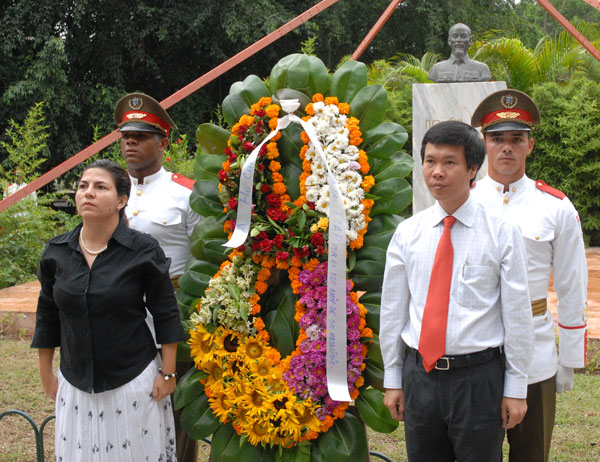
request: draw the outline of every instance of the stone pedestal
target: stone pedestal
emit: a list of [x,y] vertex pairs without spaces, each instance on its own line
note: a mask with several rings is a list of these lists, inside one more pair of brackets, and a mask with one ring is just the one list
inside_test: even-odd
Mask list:
[[[429,192],[424,181],[422,170],[422,161],[420,156],[421,142],[426,131],[433,125],[439,122],[449,120],[457,120],[470,124],[471,116],[477,106],[485,97],[494,92],[507,88],[506,83],[502,82],[468,82],[441,84],[413,84],[413,131],[412,148],[414,161],[413,178],[413,214],[417,213],[434,204],[435,201]],[[487,157],[477,177],[478,178],[485,176],[487,169]]]

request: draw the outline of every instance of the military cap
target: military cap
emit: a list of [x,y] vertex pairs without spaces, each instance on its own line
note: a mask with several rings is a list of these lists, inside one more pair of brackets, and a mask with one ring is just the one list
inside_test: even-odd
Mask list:
[[142,93],[130,93],[121,98],[116,105],[114,114],[116,123],[120,132],[134,131],[159,133],[164,136],[168,136],[171,129],[176,129],[177,127],[160,103],[150,96]]
[[540,113],[534,101],[526,94],[520,91],[511,89],[506,89],[492,93],[482,100],[473,113],[471,120],[471,125],[476,128],[481,126],[482,133],[498,131],[518,130],[529,131],[540,122]]

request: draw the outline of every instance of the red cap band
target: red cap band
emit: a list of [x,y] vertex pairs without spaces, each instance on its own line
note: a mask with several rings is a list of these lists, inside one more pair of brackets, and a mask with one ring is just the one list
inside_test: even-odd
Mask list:
[[511,109],[506,109],[504,108],[499,110],[491,112],[481,119],[482,128],[485,128],[493,123],[497,121],[515,121],[522,122],[527,125],[531,127],[533,118],[531,114],[524,110],[515,108]]
[[147,112],[141,111],[129,111],[124,113],[122,119],[121,123],[133,122],[137,122],[148,123],[155,126],[159,126],[164,132],[167,136],[169,135],[170,127],[168,123],[162,119],[153,114]]

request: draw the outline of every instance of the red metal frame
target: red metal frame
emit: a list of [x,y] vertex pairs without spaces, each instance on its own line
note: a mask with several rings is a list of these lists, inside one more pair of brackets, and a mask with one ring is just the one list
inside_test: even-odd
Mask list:
[[600,10],[600,0],[584,0],[584,1],[592,6],[597,9]]
[[[553,5],[547,0],[537,0],[538,3],[556,20],[560,23],[562,27],[566,29],[576,40],[580,42],[583,47],[599,61],[600,61],[600,51],[594,47],[592,43],[587,40]],[[599,0],[584,0],[589,4],[599,9],[598,5],[600,4]]]
[[397,7],[403,0],[393,0],[388,6],[382,15],[352,55],[351,58],[353,60],[357,60],[368,46],[383,26],[391,16]]

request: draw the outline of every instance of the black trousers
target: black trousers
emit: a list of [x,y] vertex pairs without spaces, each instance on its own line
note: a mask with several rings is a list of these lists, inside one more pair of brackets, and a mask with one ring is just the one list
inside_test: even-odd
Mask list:
[[419,355],[416,350],[410,349],[403,368],[403,381],[405,412],[405,437],[409,462],[501,462],[504,431],[502,427],[500,406],[503,394],[504,376],[504,356],[499,354],[489,361],[481,364],[455,368],[445,371],[436,370],[426,373]]
[[528,409],[524,419],[519,425],[512,429],[507,431],[507,436],[510,447],[509,456],[509,462],[548,462],[555,416],[556,400],[556,376],[544,381],[528,385],[527,405]]

